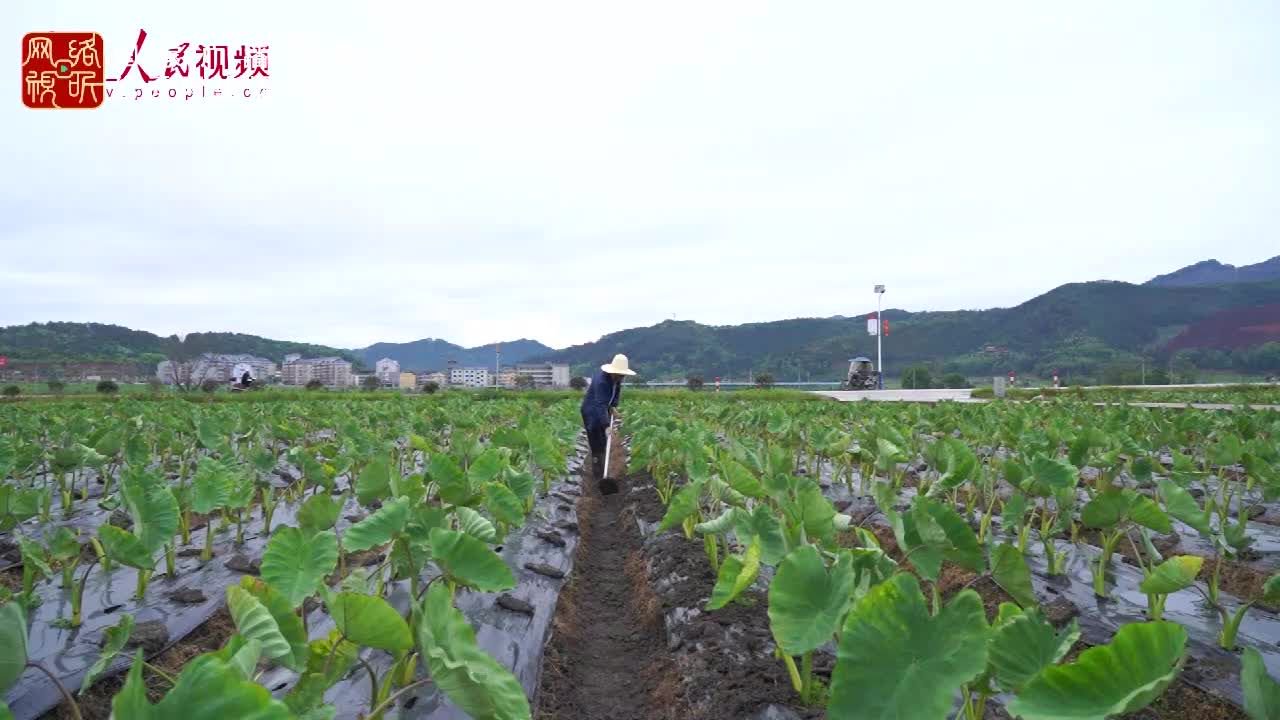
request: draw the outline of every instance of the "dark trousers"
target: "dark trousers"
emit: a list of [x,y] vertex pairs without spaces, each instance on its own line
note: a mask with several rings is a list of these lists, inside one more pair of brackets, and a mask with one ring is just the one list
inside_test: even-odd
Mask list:
[[590,449],[593,454],[602,456],[606,448],[608,423],[607,418],[600,418],[584,411],[582,415],[584,428],[586,432]]

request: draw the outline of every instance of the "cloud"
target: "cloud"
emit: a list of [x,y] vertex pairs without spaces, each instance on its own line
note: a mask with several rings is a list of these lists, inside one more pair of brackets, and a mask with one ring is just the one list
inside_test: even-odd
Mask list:
[[96,112],[39,112],[0,102],[0,324],[66,319],[114,322],[160,332],[224,329],[344,346],[435,336],[470,345],[523,336],[562,346],[674,316],[716,324],[862,312],[873,306],[872,284],[888,284],[887,304],[914,310],[1013,305],[1061,283],[1106,277],[1137,282],[1209,256],[1240,265],[1274,254],[1280,181],[1280,101],[1273,75],[1277,9],[1265,5],[1201,8],[1160,3],[1079,3],[1068,12],[1023,4],[877,6],[843,3],[450,3],[228,2],[194,8],[148,0],[123,8],[84,0],[19,4],[1,21],[10,38],[37,28],[94,28],[106,37],[108,74],[122,69],[140,26],[150,33],[140,60],[157,75],[177,42],[270,43],[269,93],[244,101],[113,99]]

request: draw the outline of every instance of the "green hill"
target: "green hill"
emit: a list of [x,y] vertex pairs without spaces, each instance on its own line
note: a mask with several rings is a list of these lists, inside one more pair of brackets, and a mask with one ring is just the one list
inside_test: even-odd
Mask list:
[[[0,327],[0,353],[15,361],[52,362],[108,362],[152,364],[164,359],[166,338],[155,334],[114,325],[94,323],[51,322],[5,327]],[[359,357],[348,351],[325,346],[269,339],[251,335],[220,333],[192,333],[186,336],[184,343],[190,353],[248,353],[280,362],[287,353],[300,353],[306,356],[342,356],[359,363]]]
[[[362,357],[366,365],[371,367],[380,359],[385,357],[397,360],[405,370],[443,370],[451,359],[463,366],[492,366],[495,359],[495,344],[466,348],[441,339],[429,338],[405,343],[379,343],[354,351]],[[535,340],[521,339],[501,343],[501,363],[508,364],[521,362],[531,357],[555,351],[551,348]]]
[[[1232,308],[1247,308],[1280,302],[1280,282],[1174,287],[1105,281],[1064,285],[1015,307],[973,311],[908,312],[900,310],[885,311],[891,332],[884,340],[886,366],[892,376],[911,363],[931,363],[939,370],[981,375],[1012,370],[1046,375],[1055,370],[1084,374],[1098,373],[1106,364],[1145,357],[1167,359],[1164,345],[1184,328],[1210,315]],[[571,363],[576,372],[587,372],[619,351],[627,354],[644,377],[674,379],[687,375],[741,377],[750,372],[769,372],[782,381],[798,378],[836,379],[844,372],[849,356],[875,354],[875,339],[865,333],[865,315],[854,318],[807,318],[732,326],[709,326],[690,321],[668,321],[657,325],[611,333],[594,342],[568,348],[539,358]]]

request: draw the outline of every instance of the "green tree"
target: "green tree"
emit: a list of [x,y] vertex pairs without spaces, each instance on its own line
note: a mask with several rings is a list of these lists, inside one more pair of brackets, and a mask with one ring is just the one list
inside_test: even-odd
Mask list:
[[2,391],[3,395],[7,397],[14,397],[18,396],[21,392],[20,388],[16,385],[9,385],[4,387]]
[[435,381],[427,381],[422,384],[421,391],[426,394],[433,394],[439,390],[439,383]]
[[52,379],[47,382],[47,387],[50,393],[55,394],[61,394],[65,389],[66,385],[64,381],[57,379]]
[[106,395],[114,394],[119,391],[119,387],[116,382],[109,380],[102,380],[97,383],[95,390],[99,393]]
[[923,365],[914,365],[904,370],[901,379],[902,388],[913,389],[926,389],[932,387],[932,379],[929,369]]
[[215,393],[221,384],[217,381],[212,379],[207,379],[201,383],[200,389],[206,393]]
[[697,375],[691,375],[686,378],[686,385],[689,390],[694,391],[700,390],[704,385],[704,381],[702,377]]
[[534,378],[530,375],[526,374],[520,374],[515,377],[515,386],[520,389],[533,389],[535,386]]
[[324,387],[323,383],[317,379],[313,379],[306,382],[305,388],[310,391],[320,390]]
[[969,388],[973,386],[963,374],[953,372],[945,374],[941,380],[941,385],[946,388],[954,389]]
[[570,381],[570,388],[577,390],[584,390],[588,385],[586,378],[581,376],[575,376]]
[[376,375],[369,375],[362,379],[361,384],[364,390],[369,391],[376,391],[381,385],[381,381]]
[[771,373],[765,372],[755,375],[754,381],[757,388],[764,389],[770,389],[775,383],[774,377]]

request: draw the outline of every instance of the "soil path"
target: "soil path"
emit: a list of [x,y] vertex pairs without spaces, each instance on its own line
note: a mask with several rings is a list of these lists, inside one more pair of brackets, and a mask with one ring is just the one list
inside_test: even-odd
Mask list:
[[640,538],[628,499],[629,481],[621,481],[621,493],[600,495],[594,478],[584,472],[584,495],[577,505],[582,538],[574,565],[574,578],[558,603],[553,638],[548,648],[537,700],[537,717],[541,720],[640,720],[666,717],[671,711],[668,697],[664,703],[656,691],[669,661],[655,599],[648,588],[638,550]]

